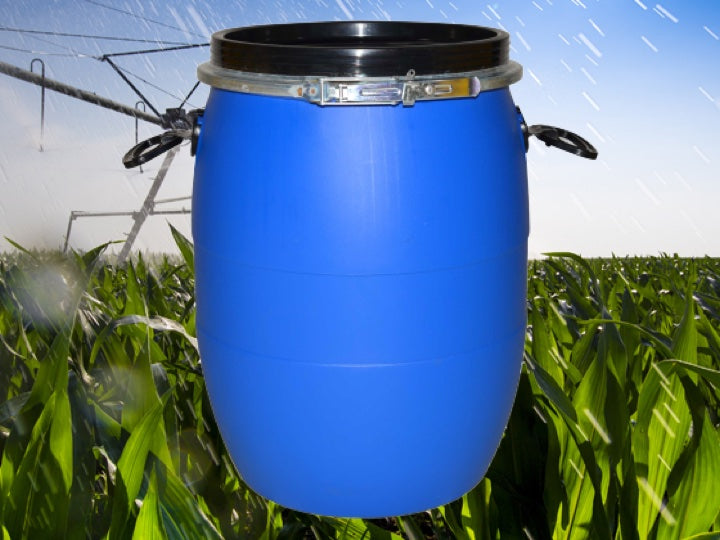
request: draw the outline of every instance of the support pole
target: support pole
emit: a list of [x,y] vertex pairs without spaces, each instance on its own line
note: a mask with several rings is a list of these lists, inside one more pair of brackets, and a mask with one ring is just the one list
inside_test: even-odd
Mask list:
[[134,224],[122,249],[118,257],[118,264],[122,264],[128,256],[138,234],[147,217],[153,213],[154,209],[154,200],[164,180],[171,163],[180,147],[173,147],[166,154],[164,160],[146,197],[142,207],[138,212],[134,214]]
[[43,149],[44,131],[45,103],[45,64],[43,60],[39,58],[34,58],[31,62],[30,66],[30,70],[32,73],[35,62],[39,62],[41,67],[41,80],[40,84],[41,88],[41,109],[40,132],[40,145],[39,149],[42,153]]
[[[86,211],[72,211],[68,222],[68,226],[63,248],[63,253],[67,252],[72,225],[73,221],[79,218],[108,217],[129,216],[134,217],[139,213],[135,211],[94,212]],[[148,215],[186,215],[191,213],[191,209],[182,207],[184,208],[165,210],[151,210]],[[158,200],[154,203],[169,202],[170,200]],[[172,200],[180,200],[189,199],[189,197],[173,199]]]
[[[146,104],[142,101],[136,101],[135,108],[144,112],[146,112]],[[138,136],[138,128],[139,120],[137,116],[135,118],[135,145],[137,145],[139,141]],[[139,167],[139,172],[143,174],[142,164]],[[139,107],[142,106],[142,109]]]
[[68,244],[72,226],[72,224],[76,216],[76,212],[72,211],[69,218],[66,234],[64,243],[62,252],[66,254],[67,250]]

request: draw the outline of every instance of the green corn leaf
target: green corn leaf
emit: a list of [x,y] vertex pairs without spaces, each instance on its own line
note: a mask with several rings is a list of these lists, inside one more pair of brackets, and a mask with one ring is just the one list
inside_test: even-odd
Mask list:
[[[603,325],[598,346],[606,348],[607,366],[613,374],[621,388],[625,388],[628,368],[628,363],[625,346],[620,335],[617,325],[612,323]],[[604,312],[604,316],[609,320],[612,320],[609,313]]]
[[122,411],[122,419],[121,424],[124,430],[131,433],[147,412],[160,403],[160,398],[155,383],[152,372],[150,355],[147,350],[147,341],[134,360],[133,368],[124,373],[118,375],[118,381],[123,383],[125,392],[123,397],[124,405]]
[[532,325],[532,356],[535,363],[539,364],[544,371],[560,386],[564,380],[563,369],[560,363],[561,360],[554,343],[552,343],[544,318],[536,305],[530,314],[530,321]]
[[640,540],[637,522],[638,511],[639,489],[636,477],[635,463],[633,459],[632,449],[632,445],[626,444],[622,461],[620,467],[619,475],[620,487],[618,495],[618,527],[619,531],[618,540]]
[[556,261],[548,259],[547,264],[561,275],[567,288],[567,294],[570,301],[581,317],[587,319],[592,318],[599,313],[600,306],[594,306],[588,298],[586,291],[582,288],[582,284],[564,267]]
[[112,241],[100,245],[81,255],[76,255],[76,259],[80,267],[84,269],[88,277],[95,268],[101,256],[109,245],[121,243],[124,241]]
[[[645,337],[651,342],[654,349],[659,353],[666,358],[674,358],[674,353],[670,341],[663,335],[644,326],[623,321],[613,320],[612,324],[619,326],[633,329]],[[595,318],[583,320],[578,318],[576,322],[584,326],[591,326],[604,325],[608,323],[608,319]]]
[[181,532],[182,536],[176,536],[187,538],[219,539],[220,535],[207,516],[200,507],[196,499],[190,491],[167,465],[156,459],[154,470],[157,476],[158,501],[161,515],[165,530]]
[[407,536],[408,540],[424,540],[424,535],[419,525],[412,515],[397,517],[397,521],[403,533]]
[[32,252],[18,243],[14,241],[6,236],[4,236],[4,239],[19,251],[29,256],[33,259],[37,261],[38,259],[36,255]]
[[462,499],[459,499],[443,506],[438,509],[453,538],[460,540],[469,540],[470,538],[462,520],[462,513],[463,503]]
[[593,483],[578,446],[575,442],[570,430],[566,430],[563,442],[560,466],[566,495],[565,504],[559,509],[561,514],[555,524],[555,529],[552,536],[558,539],[572,539],[574,530],[592,530],[593,501],[595,494]]
[[[535,410],[536,405],[528,375],[523,372],[519,382],[516,400],[507,426],[496,455],[486,476],[492,483],[492,492],[494,500],[502,511],[498,518],[498,528],[502,537],[519,537],[526,534],[538,540],[550,539],[550,534],[543,499],[543,489],[545,458],[547,451],[547,429],[543,420]],[[487,520],[483,520],[484,514],[478,507],[482,500],[479,494],[473,492],[462,499],[462,525],[468,537],[474,540],[476,531],[480,532],[483,528],[489,526]]]
[[141,485],[147,457],[149,452],[153,452],[165,465],[170,465],[170,458],[165,437],[165,432],[162,422],[162,411],[169,394],[148,410],[132,432],[117,464],[118,470],[122,476],[125,484],[128,500],[132,501],[137,496]]
[[323,517],[322,521],[332,526],[337,533],[338,540],[402,540],[401,536],[390,531],[388,531],[372,523],[355,518],[351,519],[344,519],[329,517]]
[[551,257],[567,258],[570,259],[580,266],[586,270],[590,279],[591,284],[593,287],[597,285],[598,280],[593,269],[590,265],[587,260],[580,256],[574,253],[570,252],[550,252],[542,254],[546,256]]
[[181,233],[174,227],[168,223],[174,240],[184,259],[186,264],[191,271],[194,271],[194,248],[192,243]]
[[266,524],[265,529],[259,539],[260,540],[275,540],[278,536],[279,531],[283,528],[282,509],[279,505],[271,501],[267,501],[266,504],[267,509],[266,514]]
[[[621,320],[629,323],[636,324],[640,322],[638,314],[638,309],[634,297],[627,286],[623,291],[622,297]],[[619,330],[622,340],[626,347],[627,361],[629,365],[634,359],[634,354],[640,343],[640,337],[637,333],[626,327],[620,325]]]
[[24,406],[25,410],[32,408],[36,405],[45,403],[54,390],[58,389],[67,389],[68,379],[68,366],[67,362],[69,354],[70,340],[70,333],[68,328],[56,335],[46,356],[42,362],[28,399]]
[[63,389],[55,393],[55,403],[49,437],[49,449],[51,454],[54,459],[60,466],[62,485],[62,493],[67,494],[73,481],[73,429],[71,411],[67,390]]
[[656,364],[657,368],[667,376],[673,373],[680,372],[691,373],[699,375],[708,382],[715,386],[716,388],[720,388],[720,371],[679,360],[669,359]]
[[610,465],[608,455],[608,447],[611,442],[609,437],[604,413],[607,390],[608,371],[605,360],[602,356],[598,355],[585,374],[573,398],[573,405],[578,419],[576,428],[569,431],[573,435],[573,443],[568,443],[567,462],[564,466],[564,476],[567,489],[571,520],[570,524],[573,529],[596,529],[596,534],[600,534],[600,530],[608,527],[603,504],[608,490]]
[[666,376],[654,365],[641,389],[638,403],[637,424],[633,434],[633,449],[639,485],[641,489],[638,511],[638,530],[641,538],[646,538],[658,517],[669,524],[674,524],[676,520],[661,503],[669,475],[683,448],[691,422],[690,413],[685,401],[685,395],[680,379],[676,375]]
[[543,407],[542,412],[547,428],[547,455],[545,460],[544,489],[542,498],[546,509],[548,527],[551,531],[556,529],[559,510],[567,514],[561,517],[562,522],[567,522],[568,502],[566,489],[562,478],[561,461],[562,452],[561,441],[566,439],[568,429],[563,420],[558,414]]
[[675,517],[675,524],[664,520],[659,523],[657,539],[666,540],[678,540],[686,536],[708,531],[720,510],[720,438],[707,413],[702,395],[695,384],[686,375],[683,379],[685,392],[692,409],[693,425],[692,439],[677,462],[668,481],[668,497],[667,511]]
[[8,437],[3,446],[2,453],[2,459],[0,462],[0,519],[5,510],[17,472],[20,463],[27,452],[27,444],[38,416],[36,408],[28,411],[20,411],[13,419]]
[[[712,352],[711,356],[714,360],[714,366],[716,369],[720,369],[720,333],[715,329],[702,309],[698,309],[698,314],[701,319],[697,322],[698,330],[706,339],[709,347]],[[720,316],[719,316],[714,320],[720,320]]]
[[129,261],[126,267],[127,276],[126,280],[125,297],[125,306],[122,314],[126,316],[129,315],[148,315],[146,303],[141,293],[133,262]]
[[548,325],[551,329],[557,343],[566,344],[571,344],[575,338],[568,327],[568,323],[562,314],[557,304],[553,301],[547,302],[549,320],[548,321]]
[[154,469],[151,472],[147,491],[143,500],[136,522],[132,537],[132,540],[164,540],[167,536],[162,519],[158,500],[156,476]]
[[95,420],[95,425],[99,433],[119,440],[121,436],[122,428],[121,424],[106,412],[102,408],[99,404],[94,402],[92,403]]
[[174,320],[159,316],[155,317],[149,317],[141,315],[128,315],[116,319],[110,322],[98,335],[93,345],[89,360],[89,363],[93,363],[108,338],[116,329],[121,327],[141,324],[157,331],[166,331],[178,333],[198,352],[197,339],[189,335],[183,326]]
[[146,276],[145,285],[148,297],[148,306],[151,314],[156,315],[164,315],[166,316],[172,312],[170,305],[165,298],[166,292],[163,288],[164,284],[160,282],[155,269],[152,267],[149,268]]
[[611,469],[608,474],[615,475],[614,469],[625,455],[625,448],[629,445],[630,435],[630,416],[626,402],[626,394],[612,372],[609,372],[607,379],[607,396],[605,401],[604,414],[609,442],[607,450]]
[[[657,363],[653,365],[641,388],[638,403],[637,424],[634,436],[635,459],[638,466],[637,471],[641,492],[638,511],[638,530],[641,538],[646,537],[657,520],[663,521],[665,526],[675,527],[677,520],[662,502],[670,473],[679,458],[687,439],[691,423],[690,411],[685,399],[685,393],[680,377],[674,374],[665,375]],[[672,354],[691,363],[697,363],[697,339],[692,295],[688,292],[686,296],[684,314],[674,336]]]
[[0,404],[0,425],[3,425],[14,417],[16,417],[25,406],[31,393],[29,392],[24,392],[15,396]]
[[71,435],[72,427],[68,397],[66,391],[58,390],[50,396],[34,426],[26,449],[13,480],[3,512],[3,522],[13,538],[36,538],[52,536],[65,531],[70,487],[72,480],[73,463]]
[[533,364],[526,361],[529,370],[533,375],[535,380],[546,396],[555,407],[572,422],[577,422],[577,415],[576,410],[572,403],[565,393],[552,376],[545,371],[539,364]]
[[491,527],[490,521],[489,502],[491,494],[491,485],[489,480],[485,478],[472,490],[462,498],[461,518],[464,529],[473,540],[488,540],[495,537],[490,531]]
[[571,378],[573,385],[579,384],[583,375],[588,369],[595,356],[595,349],[597,345],[597,333],[595,328],[589,327],[584,332],[578,340],[572,345],[571,354],[571,362],[570,366],[576,375],[572,375],[572,371],[568,370],[568,374]]
[[688,362],[692,364],[697,364],[697,330],[695,320],[695,316],[694,301],[692,297],[692,290],[688,289],[686,293],[686,300],[684,313],[673,339],[672,348],[675,358]]
[[[605,479],[603,475],[604,470],[600,466],[601,461],[596,458],[589,440],[580,442],[576,431],[571,430],[576,444],[585,466],[585,471],[590,480],[593,489],[591,498],[592,502],[592,528],[594,535],[600,538],[611,538],[610,524],[604,502],[604,497],[606,493]],[[581,531],[585,529],[585,526],[580,526]]]
[[[46,422],[52,422],[53,414],[49,408],[54,408],[55,399],[50,403],[51,397],[58,392],[65,396],[61,406],[59,422],[64,421],[65,404],[67,400],[68,370],[67,361],[69,350],[69,328],[56,335],[49,349],[42,360],[31,390],[20,410],[14,414],[12,431],[3,449],[2,461],[0,465],[0,511],[7,512],[6,503],[17,506],[17,496],[14,504],[11,500],[12,494],[25,492],[26,480],[20,479],[19,485],[15,482],[21,466],[25,463],[26,474],[36,474],[31,459],[38,459],[46,445],[37,441],[37,437],[46,438],[46,427],[39,427],[40,418],[44,418]],[[36,448],[34,457],[28,457],[28,450],[34,439]],[[63,444],[62,438],[58,438],[57,442]]]
[[93,448],[96,444],[94,427],[96,423],[94,411],[88,402],[88,396],[82,379],[76,376],[74,372],[70,372],[68,391],[72,421],[72,481],[68,512],[66,538],[80,540],[86,538],[91,524],[91,518],[96,490],[95,486],[97,469]]

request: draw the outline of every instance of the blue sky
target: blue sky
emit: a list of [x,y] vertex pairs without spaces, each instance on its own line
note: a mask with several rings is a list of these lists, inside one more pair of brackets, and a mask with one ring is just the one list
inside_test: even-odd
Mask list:
[[[453,22],[500,27],[511,33],[513,59],[524,65],[525,75],[511,90],[529,123],[554,124],[582,134],[596,145],[601,157],[594,163],[534,143],[528,155],[531,214],[530,254],[569,249],[587,256],[672,253],[720,256],[720,143],[720,2],[698,2],[627,0],[518,0],[485,3],[466,0],[378,0],[234,1],[206,0],[165,2],[94,0],[2,2],[4,27],[185,42],[204,42],[210,32],[227,27],[283,22],[355,18]],[[134,120],[55,94],[47,94],[45,152],[36,151],[39,137],[39,88],[0,75],[0,112],[6,120],[0,139],[0,233],[29,245],[56,247],[61,245],[70,210],[138,209],[159,164],[148,166],[143,173],[123,170],[119,157],[134,141]],[[33,56],[45,59],[49,76],[133,106],[138,99],[110,67],[91,56],[155,46],[151,44],[24,34],[0,29],[0,60],[27,68]],[[159,109],[175,106],[194,84],[196,66],[208,58],[205,49],[116,58],[118,64],[133,74],[131,78]],[[131,224],[126,218],[79,221],[71,239],[74,247],[85,248],[107,240],[122,238]],[[186,148],[169,174],[161,197],[190,195],[193,163]],[[153,217],[141,234],[139,248],[157,251],[170,247],[165,219]],[[201,87],[189,101],[202,107],[208,88]],[[171,220],[189,235],[189,218],[181,217]],[[140,125],[141,138],[156,133],[154,126]]]

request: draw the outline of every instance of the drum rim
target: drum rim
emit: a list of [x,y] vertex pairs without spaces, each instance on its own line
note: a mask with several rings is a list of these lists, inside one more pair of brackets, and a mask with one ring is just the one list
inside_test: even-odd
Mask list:
[[404,75],[412,69],[418,76],[480,71],[505,65],[509,60],[509,34],[502,30],[488,27],[462,24],[445,23],[380,21],[335,21],[331,22],[296,23],[264,25],[225,29],[212,34],[210,63],[216,67],[248,73],[259,73],[271,75],[333,77],[384,77]]

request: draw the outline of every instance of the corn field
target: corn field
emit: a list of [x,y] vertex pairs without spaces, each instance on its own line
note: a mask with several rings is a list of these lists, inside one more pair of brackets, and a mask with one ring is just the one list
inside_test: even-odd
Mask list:
[[720,260],[670,256],[589,260],[562,252],[529,264],[528,325],[523,371],[509,424],[484,481],[461,499],[424,513],[373,520],[326,518],[287,510],[251,492],[237,474],[224,447],[207,398],[196,341],[192,244],[172,229],[183,259],[160,258],[147,263],[142,257],[122,266],[113,266],[103,254],[105,247],[70,256],[26,251],[19,246],[0,259],[0,520],[3,538],[113,538],[414,539],[720,539]]

